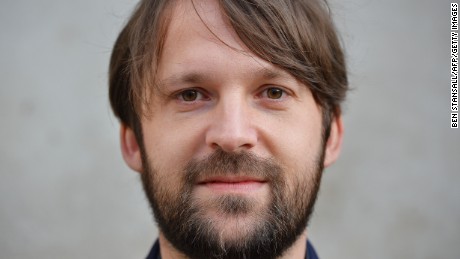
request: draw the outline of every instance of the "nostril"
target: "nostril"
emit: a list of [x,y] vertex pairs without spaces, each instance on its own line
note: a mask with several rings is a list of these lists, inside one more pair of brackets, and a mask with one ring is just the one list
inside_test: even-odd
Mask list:
[[227,137],[223,136],[221,137],[215,140],[215,141],[210,143],[211,148],[214,150],[218,149],[222,149],[223,151],[231,153],[238,152],[242,150],[247,150],[253,147],[254,147],[255,143],[251,138],[244,137],[226,136]]

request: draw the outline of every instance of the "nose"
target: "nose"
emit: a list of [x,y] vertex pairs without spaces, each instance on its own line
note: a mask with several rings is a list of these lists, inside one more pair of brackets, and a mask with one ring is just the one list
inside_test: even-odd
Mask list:
[[226,152],[232,152],[236,153],[253,148],[256,144],[258,140],[257,132],[254,126],[254,120],[250,106],[242,101],[234,100],[237,98],[228,98],[233,100],[226,101],[222,100],[215,108],[210,126],[206,134],[206,144],[213,149],[220,148]]

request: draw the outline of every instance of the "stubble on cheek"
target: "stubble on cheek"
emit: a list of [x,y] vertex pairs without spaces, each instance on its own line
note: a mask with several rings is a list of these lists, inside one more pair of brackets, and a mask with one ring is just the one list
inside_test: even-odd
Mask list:
[[[312,210],[321,174],[321,164],[316,168],[310,164],[305,166],[301,172],[293,172],[272,162],[248,155],[238,156],[218,152],[208,159],[190,164],[181,172],[172,173],[155,171],[148,162],[144,165],[146,170],[142,177],[144,188],[154,212],[154,216],[164,236],[178,249],[194,258],[214,258],[208,253],[226,254],[230,258],[252,258],[263,253],[265,258],[275,257],[292,244],[304,230]],[[238,172],[264,179],[269,183],[265,195],[257,195],[251,196],[234,194],[206,195],[198,194],[197,179],[218,175],[228,174]],[[173,177],[180,178],[174,182]]]
[[[232,157],[220,153],[206,161],[197,161],[189,163],[182,172],[166,175],[150,167],[150,163],[146,163],[146,172],[142,175],[144,187],[154,211],[155,217],[160,227],[175,226],[180,229],[185,228],[189,225],[193,225],[197,228],[206,231],[209,236],[218,236],[218,239],[236,242],[250,235],[268,219],[275,194],[275,190],[280,191],[280,182],[284,182],[280,168],[271,162],[258,160],[252,157],[242,156]],[[257,195],[224,194],[220,195],[205,195],[198,190],[196,183],[199,177],[217,175],[229,174],[229,172],[243,172],[251,175],[268,179],[269,184]],[[176,178],[175,182],[170,178]]]

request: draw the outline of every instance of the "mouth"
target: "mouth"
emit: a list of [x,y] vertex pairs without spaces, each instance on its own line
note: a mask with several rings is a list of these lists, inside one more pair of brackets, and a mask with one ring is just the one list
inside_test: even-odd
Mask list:
[[245,176],[217,176],[215,177],[211,177],[198,182],[198,186],[208,188],[212,191],[217,192],[225,192],[240,193],[251,192],[256,190],[267,184],[266,180],[258,178]]

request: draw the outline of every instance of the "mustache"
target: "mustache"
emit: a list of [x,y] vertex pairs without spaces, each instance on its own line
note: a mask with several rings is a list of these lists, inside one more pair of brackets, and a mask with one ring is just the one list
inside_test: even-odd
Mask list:
[[230,153],[226,152],[221,149],[217,149],[215,152],[201,160],[194,159],[189,162],[184,169],[185,182],[189,184],[194,184],[197,180],[215,176],[241,175],[259,178],[263,178],[269,181],[275,181],[280,179],[283,171],[280,165],[271,158],[263,158],[258,156],[251,152]]

